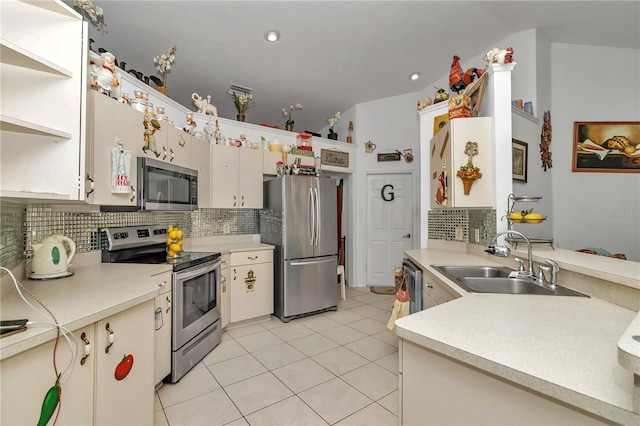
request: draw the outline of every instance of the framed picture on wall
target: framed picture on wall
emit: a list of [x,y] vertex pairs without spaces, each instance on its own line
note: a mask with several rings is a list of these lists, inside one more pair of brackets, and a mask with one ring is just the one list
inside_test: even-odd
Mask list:
[[514,181],[527,182],[527,171],[528,149],[528,144],[524,142],[514,139],[512,139],[512,178]]
[[640,173],[640,122],[574,122],[572,172],[581,172]]

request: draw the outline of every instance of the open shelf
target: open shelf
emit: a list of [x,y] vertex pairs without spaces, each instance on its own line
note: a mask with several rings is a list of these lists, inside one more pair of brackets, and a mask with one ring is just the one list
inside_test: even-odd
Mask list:
[[0,39],[0,56],[2,59],[2,63],[5,63],[31,69],[38,71],[64,76],[69,78],[73,77],[73,72],[33,53],[4,39]]
[[70,139],[73,135],[69,132],[55,129],[35,123],[23,120],[13,117],[5,115],[0,115],[0,129],[4,131],[8,131],[38,135],[42,136],[57,137],[66,139]]

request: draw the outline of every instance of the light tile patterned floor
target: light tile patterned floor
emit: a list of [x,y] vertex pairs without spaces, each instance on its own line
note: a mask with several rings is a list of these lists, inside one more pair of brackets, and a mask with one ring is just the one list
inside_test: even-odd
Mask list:
[[347,288],[347,300],[339,299],[338,310],[298,319],[285,324],[275,317],[268,321],[224,331],[222,342],[177,384],[165,384],[156,394],[154,420],[156,425],[372,425],[380,426],[398,425],[398,337],[385,327],[393,307],[394,296],[373,294],[368,288]]

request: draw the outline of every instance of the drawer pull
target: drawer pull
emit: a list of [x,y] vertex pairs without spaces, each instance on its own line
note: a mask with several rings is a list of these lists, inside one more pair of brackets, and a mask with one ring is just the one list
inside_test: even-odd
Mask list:
[[170,311],[171,307],[171,300],[167,295],[166,300],[167,304],[166,313],[168,313]]
[[158,284],[159,287],[163,287],[167,284],[166,280]]
[[89,341],[86,337],[86,333],[83,332],[81,335],[81,339],[85,344],[85,354],[81,360],[79,364],[84,365],[86,361],[86,358],[90,355],[91,351],[91,346]]
[[427,283],[426,287],[432,289],[434,288],[432,285],[428,284]]
[[110,328],[110,326],[108,322],[105,327],[108,332],[109,332],[108,339],[108,346],[106,346],[105,351],[105,353],[109,353],[109,350],[112,345],[113,345],[114,341],[114,333]]
[[254,260],[258,259],[258,256],[257,255],[255,256],[249,256],[246,258],[250,260]]

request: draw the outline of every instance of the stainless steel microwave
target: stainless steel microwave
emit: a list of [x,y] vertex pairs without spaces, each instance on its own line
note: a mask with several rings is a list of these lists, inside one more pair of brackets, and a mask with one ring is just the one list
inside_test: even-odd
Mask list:
[[192,211],[198,209],[198,172],[195,170],[145,157],[139,157],[137,162],[138,168],[137,172],[139,189],[138,194],[138,209],[144,211]]

